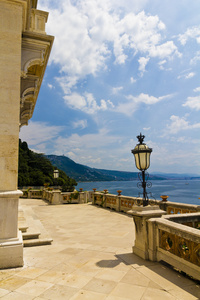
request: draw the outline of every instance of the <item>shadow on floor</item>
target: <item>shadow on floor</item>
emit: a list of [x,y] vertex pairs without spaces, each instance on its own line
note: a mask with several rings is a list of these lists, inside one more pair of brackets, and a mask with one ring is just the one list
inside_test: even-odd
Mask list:
[[195,299],[200,299],[200,281],[194,279],[188,276],[184,272],[180,272],[164,262],[153,262],[144,260],[136,255],[132,253],[125,253],[121,254],[115,254],[116,259],[112,260],[101,260],[96,263],[97,266],[103,268],[117,268],[121,264],[129,265],[139,272],[145,277],[147,277],[150,281],[153,277],[158,279],[158,284],[162,282],[162,283],[166,283],[166,290],[168,285],[175,285],[181,289],[198,298]]

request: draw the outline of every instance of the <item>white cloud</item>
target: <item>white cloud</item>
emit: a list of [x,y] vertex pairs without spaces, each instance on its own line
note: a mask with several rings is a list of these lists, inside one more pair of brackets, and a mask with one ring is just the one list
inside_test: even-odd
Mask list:
[[[130,1],[126,0],[125,3],[121,1],[105,0],[87,1],[89,0],[71,1],[59,0],[59,4],[55,5],[52,1],[44,0],[40,2],[40,8],[49,11],[49,18],[47,24],[47,32],[55,36],[55,40],[50,59],[51,61],[60,66],[61,78],[59,81],[65,93],[69,93],[79,80],[90,74],[95,75],[101,70],[107,67],[107,61],[113,53],[116,64],[124,64],[129,57],[133,57],[138,52],[143,55],[140,61],[140,71],[144,72],[145,67],[149,59],[144,57],[157,57],[160,59],[169,59],[176,55],[180,55],[176,47],[172,41],[167,41],[163,42],[162,33],[165,29],[164,23],[160,21],[158,16],[147,15],[144,11],[138,13],[136,8],[141,6],[147,1]],[[62,79],[64,77],[64,84]]]
[[55,88],[53,85],[48,83],[47,86],[51,89]]
[[200,87],[198,87],[194,89],[194,92],[200,92]]
[[197,51],[195,56],[190,60],[190,64],[193,65],[191,64],[195,65],[199,60],[200,62],[200,51]]
[[111,102],[113,101],[107,100],[108,105],[109,103],[110,108],[114,108],[116,106]]
[[183,105],[184,107],[188,107],[195,110],[199,111],[200,109],[200,96],[196,96],[198,97],[188,97],[187,100]]
[[163,100],[171,97],[173,95],[166,95],[161,97],[157,97],[151,96],[147,94],[141,93],[139,96],[135,97],[131,95],[127,96],[128,101],[124,103],[125,102],[118,104],[118,105],[115,109],[115,111],[120,112],[126,115],[131,116],[138,108],[141,103],[143,103],[147,105],[152,105],[157,103]]
[[193,26],[195,27],[188,28],[184,34],[180,34],[179,36],[179,40],[183,46],[184,45],[185,45],[189,39],[195,39],[198,44],[200,44],[200,26]]
[[193,72],[191,72],[184,77],[187,79],[189,79],[194,77],[195,75],[195,73]]
[[77,120],[79,121],[74,121],[72,124],[73,128],[76,128],[74,129],[78,128],[85,129],[87,126],[87,120]]
[[67,105],[73,109],[78,109],[85,112],[85,113],[92,114],[96,113],[98,111],[104,111],[114,106],[112,102],[109,100],[105,101],[107,100],[102,99],[100,100],[100,104],[98,104],[93,95],[94,94],[88,93],[84,93],[84,95],[83,96],[77,93],[71,93],[73,94],[66,95],[65,94],[64,99]]
[[20,137],[22,140],[27,142],[30,146],[34,145],[35,148],[37,144],[41,146],[39,148],[43,147],[43,150],[45,150],[43,146],[41,145],[46,142],[53,141],[60,133],[64,128],[65,127],[59,126],[51,126],[44,122],[36,122],[30,121],[29,125],[27,126],[23,126],[20,131]]
[[146,128],[143,128],[143,130],[148,131],[152,128],[150,127]]
[[136,82],[136,78],[135,80],[132,76],[130,79],[130,81],[132,84]]
[[77,93],[75,93],[68,95],[64,96],[65,101],[68,106],[75,109],[84,109],[87,105],[87,103],[85,97],[84,97]]
[[179,131],[200,128],[200,123],[190,124],[189,123],[184,117],[182,118],[181,118],[178,116],[173,115],[170,117],[171,123],[170,125],[167,125],[167,134],[172,133],[170,134],[175,134],[179,132]]
[[142,76],[145,71],[146,66],[149,60],[149,58],[141,57],[138,59],[139,65],[139,70],[141,73]]
[[93,134],[86,134],[81,136],[77,134],[73,134],[68,137],[58,137],[55,142],[55,149],[54,154],[59,155],[63,153],[73,153],[74,159],[84,164],[86,162],[90,161],[90,162],[105,158],[105,152],[109,156],[108,152],[111,153],[113,152],[112,148],[116,143],[118,144],[122,137],[116,136],[112,136],[109,131],[104,128],[98,132]]
[[158,63],[160,67],[161,70],[164,70],[164,63],[165,65],[167,61],[165,60],[163,60]]
[[180,75],[176,78],[181,79],[181,78],[188,79],[193,78],[196,74],[193,72],[191,72],[186,74]]
[[153,57],[160,57],[158,58],[163,59],[167,57],[170,58],[171,55],[178,55],[176,56],[181,57],[181,52],[180,54],[177,48],[173,42],[174,41],[167,41],[166,43],[159,45],[152,45],[152,46],[149,51],[150,56]]
[[112,89],[112,93],[114,94],[118,94],[122,89],[123,91],[123,87],[121,86],[119,87],[113,87]]
[[67,95],[71,93],[71,89],[78,83],[79,77],[77,76],[71,76],[67,75],[65,76],[57,77],[55,78],[62,88],[65,95],[66,93]]

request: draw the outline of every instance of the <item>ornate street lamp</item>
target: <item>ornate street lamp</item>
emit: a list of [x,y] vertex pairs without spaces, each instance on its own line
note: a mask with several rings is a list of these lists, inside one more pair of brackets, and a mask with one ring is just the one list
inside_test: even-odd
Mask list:
[[141,186],[143,189],[143,206],[147,206],[148,204],[148,198],[147,194],[146,189],[147,184],[145,180],[145,170],[147,170],[149,168],[150,164],[150,155],[152,151],[152,149],[147,146],[143,141],[145,137],[145,136],[140,133],[139,137],[138,135],[137,137],[139,142],[131,152],[134,154],[136,167],[142,172],[142,180]]
[[56,187],[57,185],[57,180],[59,176],[59,171],[56,169],[55,169],[53,174],[54,176],[55,181],[56,179]]

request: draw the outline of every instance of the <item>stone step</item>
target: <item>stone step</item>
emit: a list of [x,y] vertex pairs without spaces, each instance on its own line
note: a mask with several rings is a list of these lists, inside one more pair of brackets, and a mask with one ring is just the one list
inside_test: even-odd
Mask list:
[[51,244],[52,240],[52,239],[48,234],[45,229],[42,223],[29,205],[25,205],[22,207],[20,207],[18,217],[18,229],[22,231],[23,243],[24,247],[29,247],[47,245]]
[[44,238],[42,239],[38,239],[24,240],[23,242],[23,246],[26,247],[42,246],[43,245],[50,245],[53,240],[50,238]]
[[26,223],[26,218],[25,218],[23,210],[20,208],[19,207],[18,216],[18,227],[21,232],[22,230],[22,233],[26,232],[28,228],[27,221]]
[[23,240],[38,239],[41,233],[39,232],[23,232],[22,234]]
[[19,224],[19,227],[18,225],[19,230],[23,233],[27,232],[28,227],[27,224]]

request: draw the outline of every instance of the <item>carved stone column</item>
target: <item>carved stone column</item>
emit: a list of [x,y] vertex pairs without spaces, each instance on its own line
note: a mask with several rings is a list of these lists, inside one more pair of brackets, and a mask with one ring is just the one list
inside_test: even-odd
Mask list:
[[17,190],[18,168],[18,156],[19,134],[20,99],[20,87],[21,65],[21,54],[22,32],[25,4],[22,4],[22,1],[0,1],[0,18],[1,22],[0,31],[0,111],[0,268],[5,268],[23,266],[23,245],[21,235],[18,230],[18,199],[21,192]]
[[39,91],[47,64],[54,37],[45,34],[45,24],[49,13],[40,11],[36,9],[37,1],[33,0],[4,0],[0,2],[0,102],[0,268],[18,267],[23,265],[23,244],[21,236],[18,230],[18,200],[21,192],[17,190],[18,176],[18,157],[19,135],[19,126],[27,125],[33,113]]

